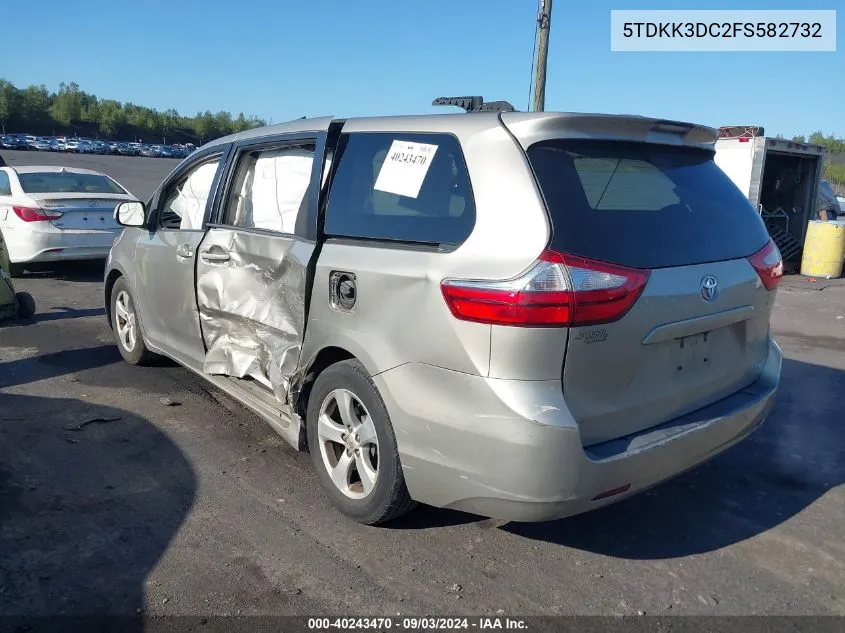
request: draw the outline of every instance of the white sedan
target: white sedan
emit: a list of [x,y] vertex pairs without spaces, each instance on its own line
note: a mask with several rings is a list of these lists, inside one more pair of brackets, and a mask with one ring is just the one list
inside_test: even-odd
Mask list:
[[52,166],[0,167],[0,230],[6,243],[13,275],[19,275],[28,265],[69,260],[105,259],[114,240],[122,229],[114,220],[113,213],[117,203],[138,200],[122,186],[104,174],[91,170]]

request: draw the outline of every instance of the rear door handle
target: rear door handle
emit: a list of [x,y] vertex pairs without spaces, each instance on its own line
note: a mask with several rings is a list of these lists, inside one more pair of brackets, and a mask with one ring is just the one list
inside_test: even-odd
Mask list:
[[177,257],[182,258],[189,258],[193,257],[194,252],[189,243],[183,243],[177,246],[176,253]]
[[229,253],[225,251],[217,251],[205,250],[200,252],[200,256],[203,261],[211,263],[217,263],[229,261],[231,257]]

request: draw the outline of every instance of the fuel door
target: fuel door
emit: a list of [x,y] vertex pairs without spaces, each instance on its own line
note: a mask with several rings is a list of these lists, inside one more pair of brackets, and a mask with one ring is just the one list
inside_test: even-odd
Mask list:
[[356,277],[354,273],[341,271],[331,271],[329,278],[329,302],[332,309],[343,312],[353,312],[357,297],[357,288]]

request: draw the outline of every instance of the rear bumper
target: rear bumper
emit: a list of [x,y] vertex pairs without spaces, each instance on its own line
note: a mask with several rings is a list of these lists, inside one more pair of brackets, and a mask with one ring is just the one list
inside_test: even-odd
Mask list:
[[[420,364],[406,364],[373,377],[391,414],[406,482],[412,497],[420,502],[513,521],[541,521],[573,515],[613,503],[677,475],[717,455],[752,432],[770,414],[780,377],[782,354],[775,342],[770,340],[768,360],[759,379],[750,386],[714,404],[670,422],[624,438],[584,448],[577,425],[565,405],[559,381],[515,381],[487,379]],[[626,492],[594,501],[597,494],[630,485]]]
[[103,231],[60,229],[44,226],[37,230],[26,228],[5,229],[4,233],[8,250],[10,261],[17,264],[35,263],[70,260],[105,259],[113,243],[120,231]]

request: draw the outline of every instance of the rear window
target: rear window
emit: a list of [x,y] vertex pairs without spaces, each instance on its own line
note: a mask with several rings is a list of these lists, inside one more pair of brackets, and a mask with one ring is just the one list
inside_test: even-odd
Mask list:
[[553,227],[552,248],[558,251],[638,268],[659,268],[727,260],[752,255],[764,246],[769,237],[761,218],[747,199],[712,160],[712,153],[700,149],[607,141],[554,140],[538,143],[529,148],[528,155],[549,209]]
[[447,134],[351,133],[341,137],[338,149],[340,157],[333,181],[326,212],[325,233],[332,236],[451,246],[460,245],[471,233],[475,220],[475,206],[465,163],[457,138]]
[[30,173],[19,173],[18,178],[23,191],[27,193],[76,193],[99,194],[124,194],[128,193],[113,181],[104,175],[69,172],[32,172]]

